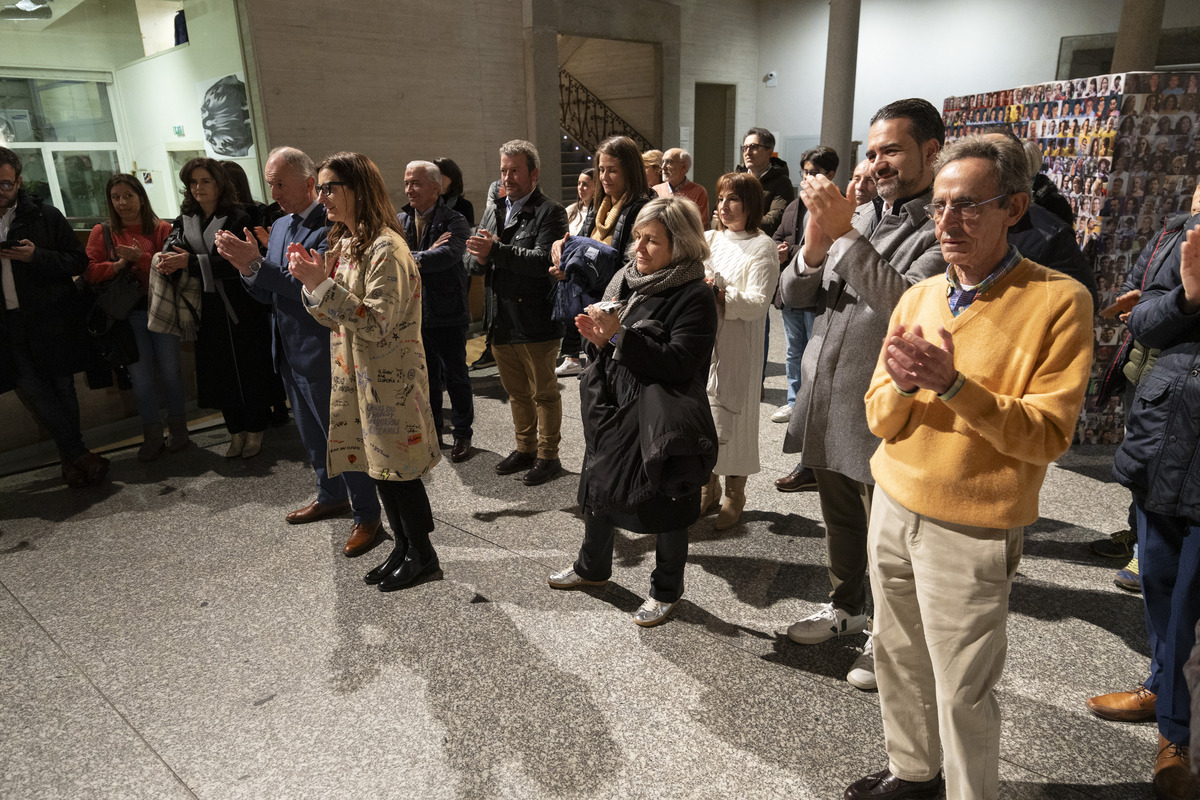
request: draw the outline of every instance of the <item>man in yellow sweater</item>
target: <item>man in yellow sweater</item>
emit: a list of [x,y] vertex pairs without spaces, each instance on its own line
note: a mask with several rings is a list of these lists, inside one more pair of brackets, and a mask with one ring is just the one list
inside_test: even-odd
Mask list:
[[869,572],[875,604],[875,661],[889,768],[857,781],[846,790],[848,800],[931,797],[941,788],[943,755],[948,800],[989,800],[998,796],[1000,717],[994,688],[1004,667],[1009,590],[1021,556],[1023,528],[1038,518],[1038,495],[1048,464],[1068,449],[1084,397],[1092,356],[1092,303],[1086,289],[1075,280],[1025,259],[1007,243],[1007,233],[1029,207],[1031,186],[1019,144],[976,136],[949,145],[939,156],[930,213],[948,272],[913,285],[895,308],[865,402],[869,428],[884,441],[870,461],[876,486],[868,534]]

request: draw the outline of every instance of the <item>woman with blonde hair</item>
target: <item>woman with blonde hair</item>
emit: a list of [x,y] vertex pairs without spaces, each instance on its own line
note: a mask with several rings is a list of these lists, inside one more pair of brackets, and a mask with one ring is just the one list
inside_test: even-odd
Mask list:
[[308,252],[295,243],[289,247],[289,272],[304,285],[304,301],[314,319],[331,329],[332,391],[327,469],[331,477],[348,470],[366,471],[375,479],[381,501],[394,535],[395,545],[389,557],[365,575],[365,582],[385,592],[401,589],[441,570],[430,536],[435,524],[422,478],[441,458],[430,405],[428,377],[421,331],[420,277],[378,167],[364,155],[344,152],[331,155],[319,165],[317,191],[330,223],[328,253]]
[[[719,531],[736,525],[746,502],[745,491],[747,477],[760,471],[758,443],[760,399],[766,320],[779,276],[778,254],[774,242],[759,227],[765,208],[765,197],[761,183],[749,173],[725,173],[717,182],[717,228],[705,234],[712,254],[705,262],[706,280],[712,285],[718,308],[718,328],[708,383],[708,395],[720,444],[717,463],[701,498],[701,513],[708,513],[720,500],[720,509],[715,526]],[[720,475],[727,476],[722,499]]]
[[670,197],[649,201],[635,219],[628,263],[618,271],[601,295],[613,308],[590,307],[575,320],[580,334],[588,339],[591,363],[580,381],[585,450],[578,495],[585,525],[583,542],[574,565],[548,577],[551,588],[569,589],[606,583],[611,575],[615,528],[656,535],[656,557],[649,597],[634,615],[634,623],[647,627],[662,623],[682,596],[688,544],[688,526],[699,517],[699,493],[716,459],[716,434],[704,389],[717,325],[714,294],[704,283],[707,248],[698,209],[689,199]]

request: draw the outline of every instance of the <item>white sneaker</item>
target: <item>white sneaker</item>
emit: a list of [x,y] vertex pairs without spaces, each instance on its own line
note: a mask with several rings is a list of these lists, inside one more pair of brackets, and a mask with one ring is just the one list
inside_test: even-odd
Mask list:
[[556,376],[562,377],[579,375],[583,371],[583,367],[579,358],[564,358],[563,363],[558,366],[555,371]]
[[805,644],[813,644],[823,642],[838,636],[860,633],[866,628],[867,620],[866,615],[849,615],[830,604],[822,604],[819,611],[811,616],[800,620],[787,628],[786,635],[794,642]]
[[644,627],[653,627],[663,622],[679,601],[665,603],[649,597],[633,615],[633,621],[638,625]]
[[607,584],[607,580],[603,581],[596,581],[585,579],[580,576],[575,572],[573,566],[560,572],[555,573],[549,576],[548,583],[551,588],[558,589],[572,589],[584,586],[603,586]]
[[789,422],[794,406],[791,404],[787,404],[778,408],[771,416],[771,421],[777,423],[785,423]]
[[867,638],[861,654],[855,660],[846,677],[847,682],[860,690],[869,691],[878,689],[874,670],[873,647],[873,637],[871,631],[867,630]]

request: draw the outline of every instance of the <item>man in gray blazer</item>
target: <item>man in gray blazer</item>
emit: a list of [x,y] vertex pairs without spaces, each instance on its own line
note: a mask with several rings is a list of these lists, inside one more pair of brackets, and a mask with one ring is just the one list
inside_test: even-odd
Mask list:
[[[890,316],[901,295],[910,285],[946,270],[932,221],[922,208],[931,200],[934,160],[946,138],[940,113],[927,101],[915,98],[891,102],[872,117],[867,154],[880,196],[857,209],[825,175],[806,176],[799,194],[808,211],[804,244],[780,276],[783,303],[792,307],[815,307],[817,318],[803,358],[801,387],[784,442],[784,453],[801,453],[801,464],[814,472],[825,525],[832,601],[786,629],[791,640],[808,645],[866,630],[867,533],[873,482],[868,461],[880,442],[867,427],[864,399]],[[869,632],[865,648],[846,678],[860,689],[875,689],[873,654]]]
[[246,231],[244,240],[229,232],[219,232],[216,241],[218,252],[238,269],[251,296],[272,307],[273,355],[276,368],[282,377],[300,436],[316,474],[317,496],[313,502],[284,516],[290,525],[314,522],[353,509],[354,523],[343,551],[348,558],[364,554],[383,539],[381,512],[374,481],[366,472],[345,472],[333,479],[326,473],[331,381],[329,330],[315,321],[302,304],[300,283],[288,273],[287,247],[295,242],[308,250],[326,251],[327,224],[324,207],[318,202],[315,189],[316,169],[312,159],[298,149],[283,146],[270,152],[264,172],[272,196],[285,214],[272,225],[265,258],[261,256],[253,233]]

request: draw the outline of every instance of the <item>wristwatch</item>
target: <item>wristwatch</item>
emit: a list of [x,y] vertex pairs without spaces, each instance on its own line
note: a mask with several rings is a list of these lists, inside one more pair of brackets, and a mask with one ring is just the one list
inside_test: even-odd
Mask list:
[[249,262],[249,268],[251,275],[256,275],[260,271],[263,261],[263,257],[258,257]]

